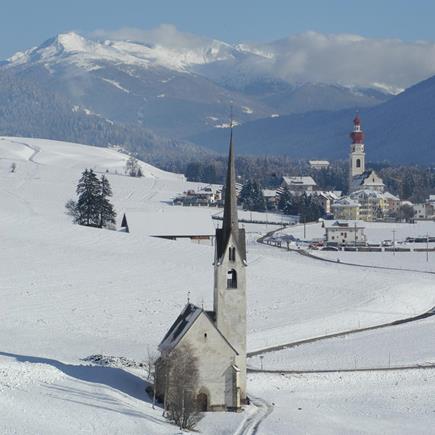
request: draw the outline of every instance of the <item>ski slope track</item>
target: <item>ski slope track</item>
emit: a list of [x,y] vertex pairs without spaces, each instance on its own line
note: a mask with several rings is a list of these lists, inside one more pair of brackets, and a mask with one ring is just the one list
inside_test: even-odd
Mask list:
[[[140,365],[155,348],[185,304],[189,290],[191,301],[208,309],[213,306],[213,248],[212,244],[165,240],[150,236],[177,234],[192,235],[213,234],[219,222],[211,218],[216,208],[170,206],[172,198],[185,190],[198,188],[200,184],[187,182],[182,175],[169,173],[142,162],[143,178],[130,178],[123,173],[128,156],[112,149],[38,139],[0,137],[0,316],[2,323],[0,330],[0,433],[45,434],[105,433],[134,434],[172,434],[178,431],[163,418],[161,408],[154,409],[145,392],[147,373]],[[258,244],[255,240],[278,226],[246,223],[248,259],[248,352],[327,335],[370,327],[416,316],[435,307],[434,275],[348,266],[320,261]],[[422,433],[434,420],[433,397],[435,393],[433,370],[409,370],[400,371],[344,373],[315,373],[299,375],[249,373],[248,394],[257,399],[241,413],[207,413],[197,428],[206,435],[229,433],[263,434],[312,433],[361,433],[361,426],[387,433]],[[264,369],[311,370],[352,367],[357,354],[357,367],[385,366],[390,350],[392,366],[422,364],[435,361],[433,342],[435,327],[434,316],[414,322],[313,343],[263,355]],[[113,189],[113,203],[120,222],[125,212],[131,233],[76,226],[65,213],[64,203],[75,196],[76,183],[85,167],[107,176]],[[136,362],[128,366],[101,366],[86,358],[90,355],[117,355],[120,360]],[[267,221],[280,222],[280,217],[269,213]],[[249,362],[259,368],[259,357]],[[9,171],[13,162],[16,166],[15,172]]]

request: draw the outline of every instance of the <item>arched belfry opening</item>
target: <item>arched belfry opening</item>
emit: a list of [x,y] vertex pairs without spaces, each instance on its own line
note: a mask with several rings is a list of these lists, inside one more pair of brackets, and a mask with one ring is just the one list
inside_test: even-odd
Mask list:
[[362,160],[358,159],[356,161],[356,167],[359,168],[361,167],[361,161]]
[[234,269],[230,269],[227,274],[227,288],[230,289],[236,289],[237,287],[237,273]]

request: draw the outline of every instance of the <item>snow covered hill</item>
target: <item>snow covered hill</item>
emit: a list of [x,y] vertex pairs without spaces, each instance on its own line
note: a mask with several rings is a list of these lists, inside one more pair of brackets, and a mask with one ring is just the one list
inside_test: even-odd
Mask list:
[[[125,177],[123,169],[127,156],[115,150],[37,139],[1,137],[0,142],[0,294],[2,302],[0,306],[0,409],[4,410],[0,424],[2,433],[133,433],[174,433],[175,429],[162,419],[160,409],[153,410],[144,390],[146,373],[139,365],[100,367],[83,360],[91,355],[100,354],[123,357],[138,362],[146,359],[148,350],[152,351],[186,302],[189,290],[191,300],[208,308],[212,306],[213,246],[152,238],[152,234],[194,233],[212,233],[215,225],[211,218],[217,209],[172,206],[167,203],[174,195],[195,185],[185,181],[183,176],[167,173],[142,162],[143,178]],[[270,230],[271,226],[248,225],[248,347],[253,350],[357,327],[374,325],[422,312],[433,306],[433,278],[422,274],[375,270],[325,263],[257,244],[258,235]],[[113,200],[119,221],[125,212],[130,225],[130,233],[75,226],[64,212],[64,203],[74,196],[77,180],[85,167],[107,175],[113,188]],[[234,433],[256,409],[252,407],[243,414],[209,414],[201,423],[201,432],[211,434]],[[251,392],[255,395],[273,396],[273,389],[254,378]],[[278,433],[267,427],[265,422],[264,433]],[[9,171],[13,162],[16,166],[15,172]]]

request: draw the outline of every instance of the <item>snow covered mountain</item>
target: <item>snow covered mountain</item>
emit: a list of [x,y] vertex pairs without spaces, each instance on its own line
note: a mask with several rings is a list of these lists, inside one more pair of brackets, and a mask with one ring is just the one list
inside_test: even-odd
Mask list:
[[[224,42],[181,33],[168,26],[155,37],[130,39],[117,37],[106,39],[103,34],[98,38],[86,38],[74,32],[60,34],[38,46],[16,54],[0,65],[0,77],[7,75],[11,81],[16,80],[25,81],[43,92],[53,93],[68,102],[71,112],[97,117],[115,125],[122,124],[147,129],[157,135],[172,139],[178,139],[228,125],[229,112],[232,104],[235,121],[239,124],[279,114],[302,113],[314,110],[335,110],[352,107],[372,106],[388,99],[391,95],[383,89],[368,88],[355,84],[303,80],[303,75],[286,76],[279,67],[285,54],[276,44],[256,46],[245,44],[231,45]],[[36,135],[31,131],[7,131],[8,134]],[[29,102],[30,95],[20,95],[23,106]],[[98,143],[78,135],[77,141]],[[8,100],[6,93],[0,104]],[[20,119],[18,125],[25,121]]]

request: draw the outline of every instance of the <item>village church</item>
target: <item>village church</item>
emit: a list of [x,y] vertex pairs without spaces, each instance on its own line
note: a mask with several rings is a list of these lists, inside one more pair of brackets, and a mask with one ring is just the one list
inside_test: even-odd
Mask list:
[[172,325],[159,345],[160,357],[156,365],[156,396],[163,401],[177,385],[177,379],[170,379],[170,371],[164,361],[168,361],[179,351],[192,353],[195,358],[198,373],[196,386],[193,394],[200,411],[211,411],[238,410],[246,400],[246,288],[245,269],[247,265],[246,256],[245,230],[239,227],[238,223],[234,151],[231,130],[228,164],[225,188],[225,201],[222,228],[216,229],[214,262],[214,304],[213,311],[207,311],[189,302]]
[[361,128],[361,122],[359,114],[356,115],[353,121],[354,127],[350,136],[352,140],[351,149],[349,157],[349,193],[364,189],[376,191],[382,193],[384,190],[385,186],[381,177],[373,170],[365,170],[365,157],[366,157],[364,141],[364,133]]

